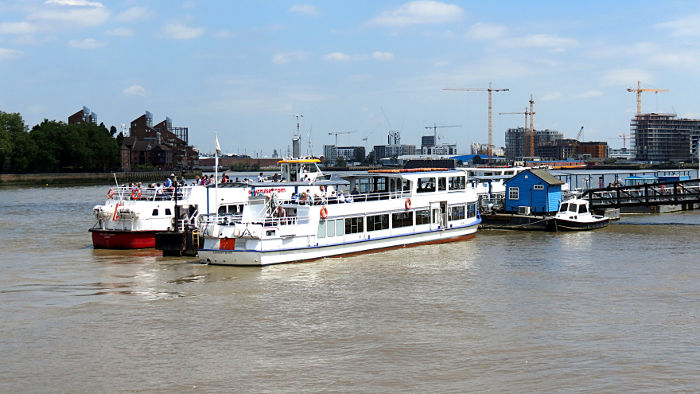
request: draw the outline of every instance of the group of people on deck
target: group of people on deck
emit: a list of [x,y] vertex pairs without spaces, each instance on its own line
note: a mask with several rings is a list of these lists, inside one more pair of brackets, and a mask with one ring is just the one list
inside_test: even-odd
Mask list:
[[359,193],[356,186],[348,196],[342,190],[337,193],[331,190],[330,194],[324,192],[319,195],[318,193],[311,193],[310,188],[300,194],[294,193],[291,198],[292,201],[300,204],[313,205],[318,205],[342,203],[351,203],[354,201],[355,197]]

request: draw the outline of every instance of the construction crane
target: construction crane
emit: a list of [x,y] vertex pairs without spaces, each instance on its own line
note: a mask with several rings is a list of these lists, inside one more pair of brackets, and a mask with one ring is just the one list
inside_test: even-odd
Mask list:
[[368,137],[373,134],[374,131],[371,131],[371,132],[361,139],[364,142],[365,150],[367,150],[367,145]]
[[[533,131],[528,129],[528,116],[530,113],[526,108],[524,112],[500,112],[499,115],[512,114],[519,114],[525,116],[524,133],[525,133],[524,144],[525,147],[530,149],[530,152],[527,152],[527,149],[524,149],[525,155],[534,156],[534,152],[532,148],[530,148],[530,135]],[[534,146],[534,141],[533,144]]]
[[433,126],[425,126],[425,129],[433,129],[434,131],[434,143],[437,144],[437,128],[446,128],[459,127],[463,127],[460,125],[436,125],[435,122]]
[[445,88],[442,90],[461,91],[488,91],[488,151],[489,163],[493,162],[492,161],[492,146],[493,148],[492,139],[492,92],[500,92],[509,91],[509,89],[492,89],[492,85],[490,82],[488,88]]
[[530,118],[529,141],[529,147],[530,155],[534,157],[534,117],[535,112],[534,111],[534,100],[532,95],[531,93],[529,102],[530,106],[529,114]]
[[626,140],[629,135],[622,133],[624,134],[620,134],[619,137],[620,138],[623,140],[623,149],[626,149]]
[[355,132],[354,130],[352,131],[345,131],[333,132],[329,132],[328,135],[335,135],[335,146],[337,149],[338,145],[338,135],[343,134],[350,134]]
[[637,96],[637,116],[641,115],[642,112],[641,95],[642,92],[652,92],[656,93],[661,92],[668,92],[668,89],[642,89],[641,87],[641,83],[639,80],[637,89],[628,88],[627,91],[630,92],[636,92]]
[[572,157],[575,157],[577,154],[579,144],[583,134],[584,128],[584,126],[581,126],[580,129],[577,134],[575,140],[573,144],[572,155]]

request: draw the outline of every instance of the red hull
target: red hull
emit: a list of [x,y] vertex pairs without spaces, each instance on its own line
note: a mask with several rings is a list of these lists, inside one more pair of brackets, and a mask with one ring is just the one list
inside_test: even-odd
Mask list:
[[113,230],[89,229],[92,234],[93,247],[97,249],[130,249],[151,248],[155,248],[155,235],[156,231],[131,231]]

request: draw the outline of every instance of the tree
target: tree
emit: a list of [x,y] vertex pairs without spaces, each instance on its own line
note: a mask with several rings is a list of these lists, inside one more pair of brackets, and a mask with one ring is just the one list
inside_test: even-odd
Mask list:
[[340,156],[338,156],[335,163],[336,167],[346,167],[347,165],[346,159],[344,157]]

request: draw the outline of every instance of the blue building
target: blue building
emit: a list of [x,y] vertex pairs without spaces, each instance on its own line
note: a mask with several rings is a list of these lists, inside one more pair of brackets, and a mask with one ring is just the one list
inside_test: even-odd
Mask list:
[[561,188],[564,182],[544,170],[538,169],[530,169],[519,173],[504,182],[506,189],[506,195],[505,210],[508,212],[518,212],[521,206],[529,207],[531,213],[545,214],[554,213],[558,210],[562,197],[562,192]]

